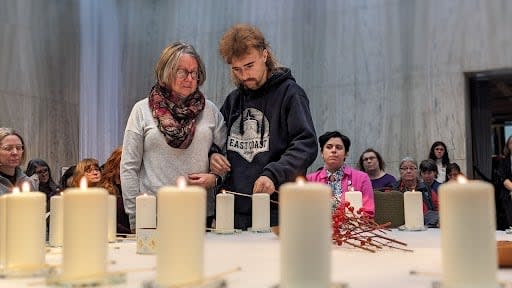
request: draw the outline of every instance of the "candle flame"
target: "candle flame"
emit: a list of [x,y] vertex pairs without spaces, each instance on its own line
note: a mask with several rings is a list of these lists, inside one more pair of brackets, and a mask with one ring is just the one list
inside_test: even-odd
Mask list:
[[144,193],[143,196],[147,196],[147,193]]
[[225,194],[226,192],[226,190],[225,189],[221,189],[221,193]]
[[23,182],[22,185],[22,192],[30,192],[30,184],[27,182]]
[[354,188],[351,186],[349,190],[352,192],[354,192]]
[[463,184],[463,183],[467,183],[468,182],[467,178],[461,175],[458,175],[456,179],[458,183]]
[[86,177],[85,176],[81,178],[80,182],[79,186],[80,184],[80,190],[84,191],[88,188],[87,181]]
[[186,178],[183,176],[179,176],[176,181],[178,187],[182,190],[186,187],[186,182],[187,184]]
[[307,180],[303,177],[300,176],[296,178],[296,182],[297,184],[302,186],[303,185],[304,185],[306,181]]
[[20,191],[19,187],[13,187],[12,192],[12,194],[16,194],[21,192]]

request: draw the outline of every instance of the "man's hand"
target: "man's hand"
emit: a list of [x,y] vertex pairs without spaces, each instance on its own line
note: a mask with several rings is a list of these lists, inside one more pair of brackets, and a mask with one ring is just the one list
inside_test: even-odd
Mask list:
[[221,154],[217,153],[213,153],[210,158],[210,170],[211,172],[221,176],[226,174],[226,173],[230,171],[231,167],[230,163],[229,162],[226,157]]
[[265,176],[261,176],[255,181],[253,189],[253,193],[266,193],[271,194],[275,192],[275,187],[273,182],[269,177]]
[[188,185],[195,185],[200,186],[206,189],[208,189],[214,187],[216,182],[216,177],[214,174],[210,173],[196,173],[192,174],[187,175],[187,181]]

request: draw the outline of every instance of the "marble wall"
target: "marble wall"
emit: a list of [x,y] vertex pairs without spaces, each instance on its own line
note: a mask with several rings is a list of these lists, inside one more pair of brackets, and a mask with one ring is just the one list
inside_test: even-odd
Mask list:
[[[347,162],[354,163],[363,149],[372,147],[381,152],[391,173],[397,176],[399,159],[409,155],[420,160],[426,158],[432,141],[441,140],[447,143],[451,158],[464,168],[471,165],[471,140],[468,93],[465,73],[512,67],[512,32],[512,2],[505,0],[424,1],[420,0],[319,0],[204,1],[200,0],[180,1],[118,1],[110,0],[68,1],[4,0],[0,5],[0,125],[19,128],[29,141],[29,157],[38,156],[49,160],[56,167],[70,164],[82,157],[91,156],[103,161],[116,146],[121,144],[124,126],[133,104],[145,96],[153,82],[152,70],[160,52],[170,41],[183,40],[195,45],[207,66],[207,80],[202,89],[219,106],[232,87],[229,78],[229,70],[217,54],[218,39],[231,24],[242,22],[257,25],[267,37],[275,54],[282,64],[290,67],[298,83],[303,86],[310,98],[313,116],[318,134],[337,128],[350,137],[353,143]],[[323,163],[319,157],[313,166],[318,167]]]

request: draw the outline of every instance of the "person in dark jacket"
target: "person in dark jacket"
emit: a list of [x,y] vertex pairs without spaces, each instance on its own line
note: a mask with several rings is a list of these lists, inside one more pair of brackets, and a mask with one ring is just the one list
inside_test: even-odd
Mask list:
[[[271,199],[277,199],[276,191],[282,183],[296,180],[296,176],[304,176],[308,167],[312,164],[318,153],[315,131],[311,115],[308,98],[305,92],[295,81],[289,69],[279,65],[272,53],[262,33],[255,27],[243,24],[237,24],[228,29],[220,40],[219,51],[226,63],[230,65],[232,77],[237,88],[228,95],[221,109],[228,130],[227,141],[223,151],[226,156],[216,153],[211,155],[211,169],[215,174],[225,175],[224,185],[233,191],[250,195],[254,193],[271,193]],[[235,197],[235,227],[245,229],[251,226],[251,197]],[[271,204],[271,226],[278,226],[278,205]]]
[[48,212],[50,209],[50,198],[54,196],[59,194],[60,188],[53,179],[50,167],[44,160],[40,159],[33,159],[28,162],[27,167],[25,173],[29,178],[35,174],[37,175],[38,182],[38,186],[37,190],[46,194],[47,206],[46,208]]

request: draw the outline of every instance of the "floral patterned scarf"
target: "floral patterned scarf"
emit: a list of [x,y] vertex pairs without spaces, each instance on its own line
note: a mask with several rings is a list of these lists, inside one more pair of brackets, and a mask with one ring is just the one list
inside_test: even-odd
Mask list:
[[185,149],[189,146],[193,139],[195,131],[197,116],[204,110],[205,104],[205,96],[198,90],[186,97],[182,97],[173,93],[156,83],[152,88],[149,97],[149,105],[153,116],[158,123],[158,127],[163,134],[168,145],[174,148]]

